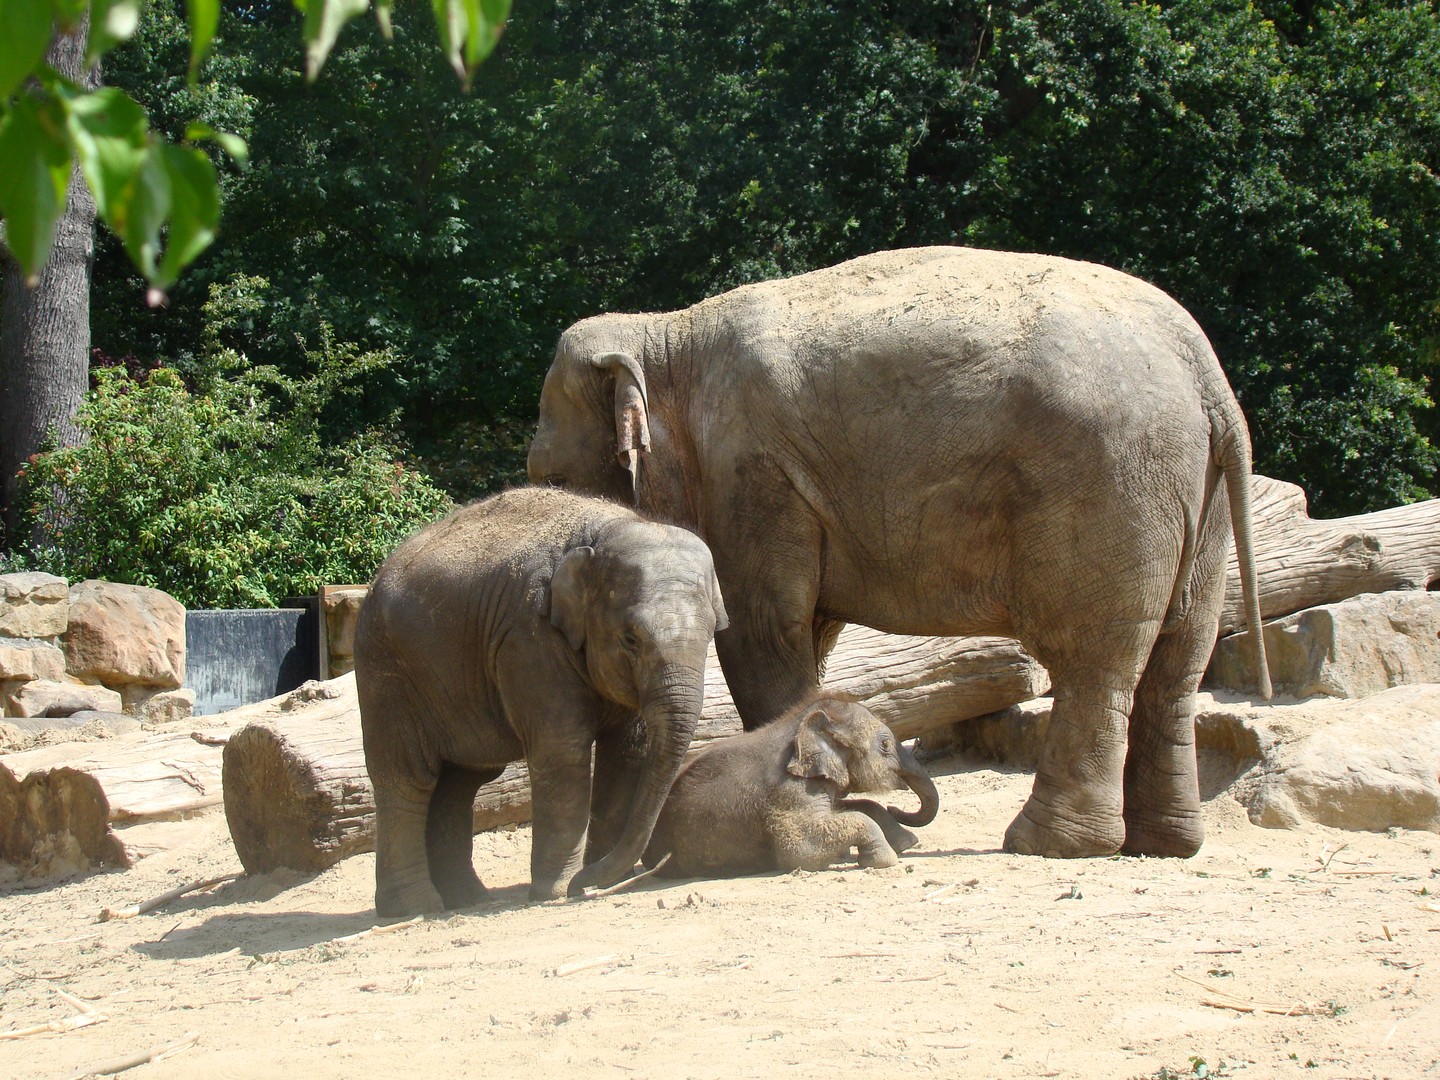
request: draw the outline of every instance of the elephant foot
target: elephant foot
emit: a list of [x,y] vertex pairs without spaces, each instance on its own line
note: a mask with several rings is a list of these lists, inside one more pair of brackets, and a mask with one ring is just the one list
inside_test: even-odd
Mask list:
[[1045,814],[1033,795],[1005,832],[1004,849],[1012,853],[1057,858],[1103,857],[1115,854],[1120,850],[1125,839],[1124,825],[1119,817],[1103,825],[1094,825],[1063,817],[1052,811]]
[[384,918],[397,917],[410,917],[441,912],[446,908],[439,892],[428,882],[407,887],[395,885],[377,885],[375,896],[375,906],[377,915]]
[[488,895],[488,891],[479,878],[472,873],[468,878],[461,878],[444,883],[439,890],[446,910],[470,907],[482,903]]
[[919,845],[919,838],[911,831],[903,826],[896,824],[893,829],[887,829],[886,838],[893,850],[898,854],[910,850]]
[[870,868],[886,868],[898,865],[900,856],[886,843],[869,850],[860,848],[858,862],[861,867]]
[[1198,852],[1204,840],[1203,822],[1198,815],[1176,816],[1172,815],[1152,816],[1127,813],[1125,817],[1126,833],[1122,850],[1125,854],[1158,857],[1189,858]]

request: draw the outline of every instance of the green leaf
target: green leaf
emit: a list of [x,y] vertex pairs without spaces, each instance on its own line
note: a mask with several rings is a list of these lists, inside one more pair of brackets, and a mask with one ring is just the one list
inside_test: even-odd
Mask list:
[[87,67],[94,65],[107,52],[117,44],[130,38],[137,28],[143,5],[143,0],[93,0],[85,63]]
[[193,84],[200,66],[210,50],[218,24],[220,9],[219,0],[187,0],[187,11],[191,37],[191,51],[188,77]]
[[51,9],[45,0],[5,0],[0,5],[0,101],[7,100],[41,62],[49,45],[52,29]]
[[[61,29],[68,33],[72,31],[78,27],[90,5],[89,0],[50,0],[50,7]],[[33,0],[18,0],[22,3],[33,2]]]
[[102,88],[92,93],[74,95],[65,100],[70,138],[101,217],[118,233],[123,233],[127,202],[147,152],[148,126],[145,111],[123,92],[114,88]]
[[0,160],[6,164],[0,171],[0,213],[5,223],[5,242],[32,283],[37,280],[51,249],[56,222],[63,211],[72,163],[71,152],[63,133],[63,120],[57,115],[61,106],[53,100],[41,104],[28,96],[15,101],[0,124]]
[[166,144],[157,149],[168,175],[170,192],[170,219],[165,250],[154,284],[163,290],[175,281],[182,270],[212,243],[219,225],[221,206],[216,174],[210,159],[198,148]]
[[365,12],[369,6],[369,0],[294,0],[295,6],[304,16],[302,33],[306,46],[306,78],[312,82],[318,75],[344,26],[353,18]]
[[216,129],[207,124],[195,122],[188,125],[186,130],[185,139],[192,142],[213,141],[242,169],[248,166],[249,158],[248,146],[244,139],[237,135]]
[[171,206],[170,176],[158,146],[152,145],[137,174],[123,213],[123,226],[118,232],[131,259],[150,283],[156,282],[159,274],[158,257],[160,245],[160,232]]
[[432,0],[443,52],[468,90],[476,70],[498,43],[511,7],[511,0]]

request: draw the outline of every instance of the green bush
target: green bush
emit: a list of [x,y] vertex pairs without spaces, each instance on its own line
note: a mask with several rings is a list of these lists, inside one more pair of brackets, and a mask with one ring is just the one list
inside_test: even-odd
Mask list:
[[[414,529],[449,509],[449,499],[422,474],[401,464],[394,443],[373,429],[326,447],[321,437],[320,414],[357,391],[356,377],[392,363],[395,357],[336,344],[326,332],[317,351],[301,349],[312,370],[303,378],[288,377],[269,367],[249,368],[240,353],[219,346],[216,336],[187,379],[168,367],[136,377],[121,367],[95,369],[95,386],[78,415],[87,440],[80,446],[53,449],[31,458],[22,475],[22,498],[30,544],[24,563],[74,580],[94,577],[161,588],[189,607],[274,606],[286,597],[314,593],[321,584],[367,581],[394,546]],[[223,296],[209,310],[223,324]]]

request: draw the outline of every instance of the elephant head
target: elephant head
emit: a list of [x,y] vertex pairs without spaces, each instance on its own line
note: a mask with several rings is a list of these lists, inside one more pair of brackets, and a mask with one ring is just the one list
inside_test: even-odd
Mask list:
[[593,687],[606,699],[639,713],[647,733],[646,761],[637,783],[628,818],[612,852],[578,873],[569,886],[572,896],[593,885],[611,885],[625,876],[645,849],[663,802],[681,765],[700,716],[707,648],[715,632],[729,625],[708,548],[697,536],[676,527],[626,518],[605,526],[594,544],[569,550],[551,577],[548,616],[570,647],[581,654]]
[[929,824],[935,817],[939,802],[937,788],[911,753],[878,718],[857,701],[832,696],[811,705],[798,723],[786,769],[794,777],[831,783],[839,794],[874,792],[908,787],[922,799],[920,809],[910,813],[891,806],[886,809],[902,825],[917,827]]
[[532,483],[567,487],[629,503],[637,500],[641,458],[651,450],[649,404],[646,379],[641,361],[644,334],[643,317],[609,315],[586,320],[563,334],[542,390],[539,423],[527,457],[527,472]]

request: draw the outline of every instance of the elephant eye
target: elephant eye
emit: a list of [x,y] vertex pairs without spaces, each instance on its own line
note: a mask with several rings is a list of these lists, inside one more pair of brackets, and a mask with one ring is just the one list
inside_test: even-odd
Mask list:
[[880,740],[880,748],[882,752],[888,754],[893,750],[893,744],[892,739],[888,736],[882,736]]
[[637,636],[632,630],[627,630],[622,632],[620,640],[623,647],[628,651],[634,651],[638,649],[639,645],[639,641]]

